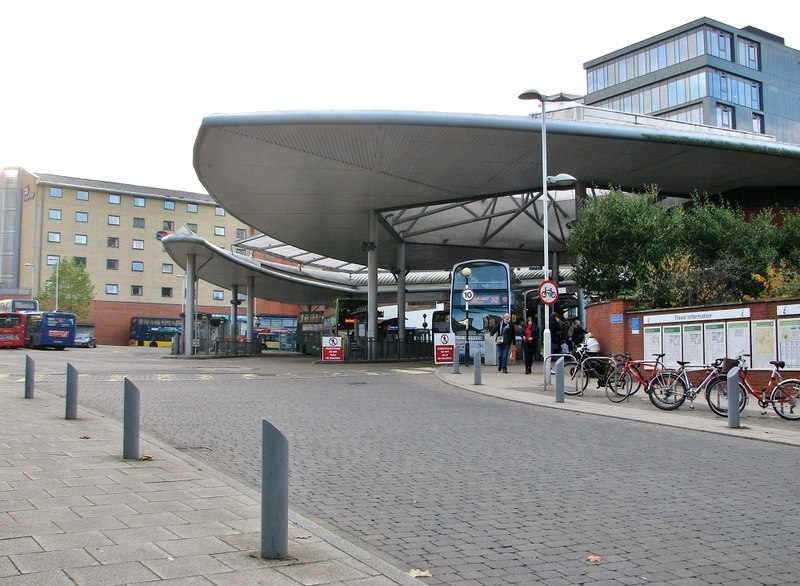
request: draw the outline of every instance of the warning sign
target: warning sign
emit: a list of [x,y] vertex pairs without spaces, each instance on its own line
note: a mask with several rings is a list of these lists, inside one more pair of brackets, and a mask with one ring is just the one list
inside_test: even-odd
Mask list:
[[342,345],[343,343],[341,337],[323,337],[322,355],[322,359],[324,362],[329,361],[344,361],[344,353]]

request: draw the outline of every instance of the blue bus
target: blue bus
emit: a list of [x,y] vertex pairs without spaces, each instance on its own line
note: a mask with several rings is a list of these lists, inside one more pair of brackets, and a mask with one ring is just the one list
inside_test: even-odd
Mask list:
[[183,321],[181,318],[163,317],[155,317],[135,316],[130,319],[129,338],[129,345],[134,346],[161,347],[171,347],[173,338],[176,334],[180,336],[182,329]]
[[74,346],[77,320],[76,314],[62,311],[37,311],[25,313],[25,346],[29,348],[54,348],[58,350]]
[[459,346],[463,346],[468,335],[471,356],[484,346],[484,334],[490,332],[502,319],[505,313],[512,313],[512,324],[515,320],[512,284],[512,272],[508,263],[486,259],[476,259],[456,263],[452,270],[449,302],[450,310],[450,320],[449,327]]
[[39,311],[39,304],[37,299],[25,299],[11,298],[9,299],[4,299],[0,300],[0,312],[20,312]]

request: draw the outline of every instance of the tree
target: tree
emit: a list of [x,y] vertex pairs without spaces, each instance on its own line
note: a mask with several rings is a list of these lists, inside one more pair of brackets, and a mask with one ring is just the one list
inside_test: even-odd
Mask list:
[[[57,265],[53,265],[53,273],[47,280],[42,291],[40,291],[38,297],[41,307],[46,310],[58,309],[74,313],[80,318],[86,318],[89,313],[89,309],[94,297],[94,288],[85,267],[73,261],[62,261]],[[56,307],[56,289],[58,293],[58,307]],[[58,277],[58,287],[55,286]]]
[[638,298],[654,266],[659,268],[664,260],[676,254],[679,248],[677,212],[656,205],[658,194],[656,188],[649,188],[645,194],[627,194],[618,189],[613,189],[608,195],[586,201],[581,209],[580,220],[573,230],[568,243],[568,250],[576,256],[575,270],[576,280],[587,296],[605,299],[616,298]]

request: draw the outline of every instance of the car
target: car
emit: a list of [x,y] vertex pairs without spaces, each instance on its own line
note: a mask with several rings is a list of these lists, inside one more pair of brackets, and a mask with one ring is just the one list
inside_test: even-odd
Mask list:
[[88,332],[80,332],[75,335],[75,339],[74,343],[75,347],[96,348],[97,344],[95,334]]

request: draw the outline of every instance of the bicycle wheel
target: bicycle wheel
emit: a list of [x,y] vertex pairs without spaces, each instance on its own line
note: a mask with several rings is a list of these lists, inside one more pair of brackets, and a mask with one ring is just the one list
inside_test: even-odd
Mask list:
[[788,379],[781,382],[771,393],[770,400],[775,411],[782,418],[790,420],[800,420],[800,380],[794,379]]
[[652,404],[656,407],[663,410],[674,410],[679,408],[684,402],[686,398],[686,387],[684,381],[673,373],[669,372],[663,372],[656,375],[650,382],[648,386],[648,395]]
[[[713,412],[722,417],[727,417],[728,413],[728,394],[727,377],[721,377],[716,380],[711,382],[706,389],[706,399],[709,406]],[[747,401],[747,391],[739,382],[739,412],[743,411]]]
[[605,391],[607,398],[612,402],[617,403],[623,401],[629,396],[632,385],[632,377],[628,372],[616,371],[610,374],[606,382]]
[[564,393],[571,396],[578,395],[582,392],[585,387],[583,381],[583,374],[584,370],[579,362],[570,366],[568,371],[569,373],[569,381],[566,381],[564,387]]

